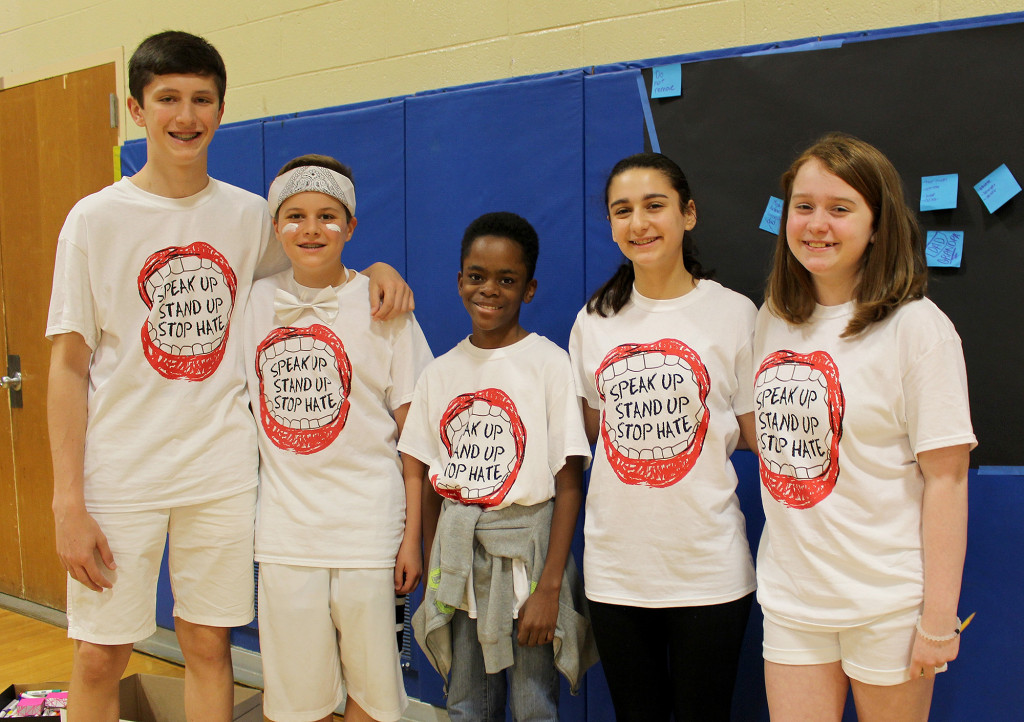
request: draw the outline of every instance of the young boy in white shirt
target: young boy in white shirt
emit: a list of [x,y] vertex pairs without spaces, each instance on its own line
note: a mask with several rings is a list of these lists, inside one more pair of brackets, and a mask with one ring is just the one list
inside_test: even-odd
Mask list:
[[558,672],[563,672],[574,694],[584,671],[597,659],[588,621],[576,611],[584,601],[569,551],[582,496],[582,471],[591,458],[567,353],[542,336],[527,332],[519,323],[520,304],[529,302],[535,293],[538,238],[533,226],[516,214],[500,212],[483,215],[468,226],[462,241],[458,289],[472,322],[472,334],[429,366],[419,381],[399,447],[403,454],[407,485],[423,478],[423,530],[429,565],[424,602],[413,619],[417,640],[446,683],[448,714],[453,721],[503,719],[508,687],[514,719],[557,720]]
[[343,250],[356,228],[356,202],[351,170],[331,157],[308,155],[286,163],[271,186],[268,203],[277,237],[292,267],[254,284],[246,315],[244,345],[251,405],[259,420],[260,492],[255,555],[260,565],[259,602],[266,716],[276,722],[327,721],[347,690],[345,720],[391,722],[401,718],[406,702],[394,626],[395,593],[410,593],[421,576],[419,501],[421,481],[404,481],[396,445],[419,374],[432,358],[422,331],[410,313],[380,324],[371,322],[366,280],[342,265]]
[[129,62],[130,115],[146,131],[148,160],[140,171],[80,201],[69,214],[59,238],[46,334],[53,342],[49,380],[48,415],[54,467],[54,510],[58,554],[68,573],[69,636],[76,641],[68,710],[75,720],[118,720],[118,685],[134,643],[155,632],[155,591],[164,542],[168,538],[176,633],[186,662],[185,705],[189,719],[230,721],[233,702],[229,628],[252,621],[252,541],[257,475],[256,435],[245,389],[240,332],[231,328],[241,317],[252,279],[283,266],[281,254],[267,253],[272,227],[261,198],[207,176],[207,150],[223,115],[226,72],[214,46],[194,35],[170,30],[150,37],[140,45]]

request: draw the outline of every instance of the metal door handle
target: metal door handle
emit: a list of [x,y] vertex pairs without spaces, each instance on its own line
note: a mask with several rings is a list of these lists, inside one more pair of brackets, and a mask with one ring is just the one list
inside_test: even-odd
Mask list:
[[20,372],[16,372],[13,377],[3,376],[0,380],[0,388],[9,389],[13,391],[20,391],[22,386],[22,376]]

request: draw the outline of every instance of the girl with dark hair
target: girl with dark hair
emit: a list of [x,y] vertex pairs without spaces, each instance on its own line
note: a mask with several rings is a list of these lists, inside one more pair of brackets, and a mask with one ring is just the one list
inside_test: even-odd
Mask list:
[[752,302],[712,281],[697,260],[691,233],[698,215],[685,176],[677,164],[661,154],[643,153],[621,160],[610,173],[605,196],[612,237],[626,260],[579,313],[572,332],[570,350],[591,444],[600,436],[586,503],[585,587],[600,653],[618,720],[728,720],[739,653],[754,589],[754,574],[742,515],[735,493],[737,478],[729,458],[742,434],[753,430],[751,337],[756,310]]
[[848,687],[852,687],[860,720],[927,720],[935,674],[957,656],[961,623],[956,616],[966,542],[968,451],[976,445],[969,414],[966,374],[960,340],[948,318],[924,294],[927,277],[921,233],[895,168],[877,148],[850,136],[831,133],[800,155],[783,177],[784,208],[765,304],[758,314],[754,341],[756,428],[766,525],[758,553],[758,598],[764,611],[764,650],[766,686],[772,720],[841,720]]

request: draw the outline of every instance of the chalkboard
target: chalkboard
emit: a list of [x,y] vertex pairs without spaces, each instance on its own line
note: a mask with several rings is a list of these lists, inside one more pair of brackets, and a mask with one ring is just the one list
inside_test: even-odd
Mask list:
[[[718,280],[759,302],[776,237],[758,228],[771,196],[780,197],[779,178],[798,153],[827,131],[842,130],[871,142],[888,155],[902,175],[909,203],[917,210],[924,176],[959,174],[956,209],[918,213],[923,230],[965,232],[961,268],[932,268],[928,295],[949,315],[962,337],[967,363],[974,423],[980,445],[972,455],[972,465],[1021,465],[1024,461],[1022,403],[1024,399],[1024,339],[1024,193],[990,214],[973,186],[1004,163],[1020,182],[1024,179],[1024,25],[1020,23],[872,40],[849,40],[826,49],[725,58],[682,64],[682,97],[650,100],[656,135],[663,152],[679,162],[689,178],[698,210],[697,241],[704,265],[716,268]],[[650,91],[651,68],[643,74]]]

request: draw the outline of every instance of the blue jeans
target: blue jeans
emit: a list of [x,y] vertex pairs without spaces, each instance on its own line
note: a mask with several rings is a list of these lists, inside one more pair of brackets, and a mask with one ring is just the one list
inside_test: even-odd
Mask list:
[[483,653],[477,635],[477,622],[464,611],[458,609],[452,617],[453,655],[447,706],[447,711],[452,722],[504,722],[506,701],[509,686],[511,690],[510,700],[513,719],[517,722],[558,722],[557,708],[559,692],[559,680],[554,665],[553,644],[521,648],[516,641],[517,628],[513,628],[513,666],[494,674],[486,674]]

